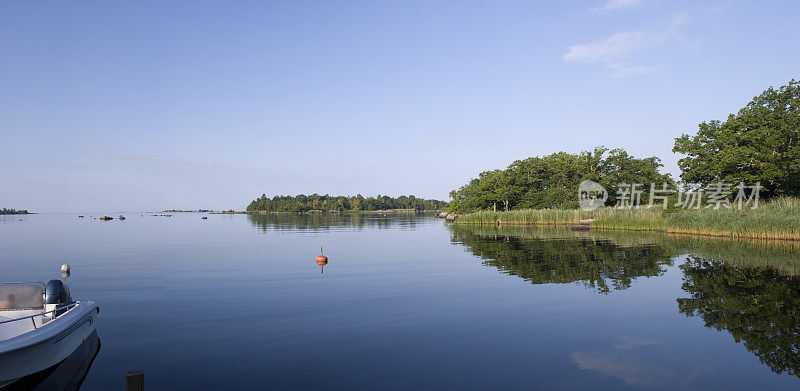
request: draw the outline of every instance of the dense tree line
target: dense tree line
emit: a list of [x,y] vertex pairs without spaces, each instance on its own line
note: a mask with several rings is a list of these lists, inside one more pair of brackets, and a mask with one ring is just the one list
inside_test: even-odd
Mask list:
[[609,150],[599,146],[592,151],[586,151],[576,154],[561,152],[542,157],[533,157],[513,162],[507,169],[482,172],[479,176],[460,188],[451,192],[450,209],[457,212],[465,212],[489,209],[501,209],[506,210],[532,208],[555,208],[572,209],[578,207],[578,185],[584,180],[592,180],[604,186],[609,192],[609,202],[615,202],[616,186],[622,183],[636,183],[649,184],[642,188],[643,192],[642,200],[646,201],[650,183],[672,183],[671,177],[658,171],[663,166],[657,157],[635,158],[622,149]]
[[771,87],[757,96],[736,114],[731,114],[725,122],[713,121],[701,123],[695,136],[683,135],[675,141],[673,152],[687,155],[679,161],[682,181],[706,183],[719,182],[737,183],[741,182],[750,183],[760,182],[763,187],[761,197],[768,198],[781,195],[790,196],[800,196],[800,82],[793,80],[787,85],[776,89]]
[[401,209],[407,209],[420,211],[425,210],[441,210],[448,204],[443,201],[418,198],[412,195],[408,196],[403,195],[395,198],[389,196],[365,197],[361,195],[353,196],[335,196],[314,194],[310,195],[284,196],[275,196],[270,198],[263,194],[262,196],[252,201],[247,207],[247,211],[284,212],[333,211],[367,211]]
[[0,210],[0,215],[22,214],[27,214],[30,213],[26,210],[20,210],[3,208],[1,209]]

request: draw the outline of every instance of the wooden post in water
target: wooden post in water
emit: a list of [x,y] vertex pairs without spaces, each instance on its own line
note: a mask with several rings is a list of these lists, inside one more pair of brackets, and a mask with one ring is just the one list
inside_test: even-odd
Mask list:
[[132,371],[127,371],[126,376],[126,391],[144,391],[144,379],[143,370],[134,370]]

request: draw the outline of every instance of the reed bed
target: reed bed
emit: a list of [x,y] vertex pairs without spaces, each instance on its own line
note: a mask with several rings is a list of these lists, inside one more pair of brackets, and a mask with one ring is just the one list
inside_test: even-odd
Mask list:
[[457,219],[457,223],[486,224],[517,224],[521,225],[542,224],[579,224],[580,220],[589,218],[591,212],[587,212],[580,210],[542,209],[523,209],[504,212],[481,211],[466,215]]
[[646,230],[651,231],[664,230],[664,223],[663,210],[655,208],[647,209],[642,208],[638,209],[619,209],[607,207],[602,209],[606,210],[606,216],[599,218],[591,224],[593,228],[616,229],[639,230]]
[[457,219],[457,224],[510,225],[579,225],[582,220],[595,219],[591,224],[592,228],[664,231],[672,233],[770,240],[800,240],[800,199],[784,197],[767,202],[762,202],[757,209],[696,209],[665,211],[660,208],[620,209],[609,207],[599,208],[593,211],[549,209],[497,212],[485,211],[473,213]]
[[758,239],[771,239],[794,240],[800,239],[800,199],[792,198],[781,198],[764,203],[754,210],[749,209],[743,210],[719,209],[683,210],[665,214],[665,227],[670,232],[716,236],[725,236]]

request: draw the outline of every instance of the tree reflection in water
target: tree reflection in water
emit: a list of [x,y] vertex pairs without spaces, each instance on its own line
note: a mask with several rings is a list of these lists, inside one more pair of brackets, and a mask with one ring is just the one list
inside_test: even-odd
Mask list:
[[477,256],[485,260],[484,265],[495,267],[505,273],[518,276],[534,284],[582,282],[586,287],[602,293],[629,288],[637,277],[648,277],[661,275],[673,262],[662,246],[650,244],[627,243],[623,245],[604,239],[598,239],[588,236],[537,237],[534,230],[531,235],[522,236],[506,234],[499,230],[485,234],[471,228],[455,226],[452,231],[452,241],[464,246]]
[[420,217],[426,213],[390,213],[366,212],[364,213],[327,213],[293,214],[286,213],[278,214],[268,214],[262,213],[248,214],[247,217],[251,224],[263,232],[272,231],[322,231],[342,229],[354,229],[360,231],[366,229],[390,229],[398,226],[406,228],[414,228],[420,221]]
[[677,299],[679,311],[688,316],[699,316],[705,321],[705,326],[729,332],[737,342],[741,343],[763,363],[777,373],[787,373],[800,377],[800,281],[799,277],[783,275],[770,268],[746,268],[734,266],[718,261],[689,255],[686,263],[680,266],[684,274],[682,288],[692,296]]
[[[800,278],[796,264],[800,256],[800,249],[791,244],[781,243],[772,244],[651,234],[616,232],[592,232],[576,233],[556,228],[506,228],[457,226],[451,228],[452,243],[462,245],[484,260],[484,265],[495,267],[505,273],[518,276],[535,284],[580,282],[601,293],[628,288],[637,277],[660,276],[674,259],[687,254],[685,263],[679,266],[684,275],[681,287],[690,297],[677,299],[678,311],[688,316],[700,316],[707,327],[727,332],[775,373],[786,373],[800,377]],[[693,254],[707,254],[704,258]]]

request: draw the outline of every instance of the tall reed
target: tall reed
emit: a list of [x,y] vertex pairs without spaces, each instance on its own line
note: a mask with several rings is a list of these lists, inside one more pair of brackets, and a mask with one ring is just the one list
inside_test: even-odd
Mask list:
[[546,224],[555,225],[572,225],[581,224],[581,220],[593,219],[591,227],[607,229],[657,230],[675,233],[743,238],[764,239],[800,240],[800,198],[781,197],[767,202],[762,202],[757,209],[721,208],[717,210],[707,208],[665,211],[660,208],[619,209],[611,207],[603,207],[592,211],[549,209],[531,209],[502,212],[481,211],[464,216],[456,220],[457,224],[520,225]]

